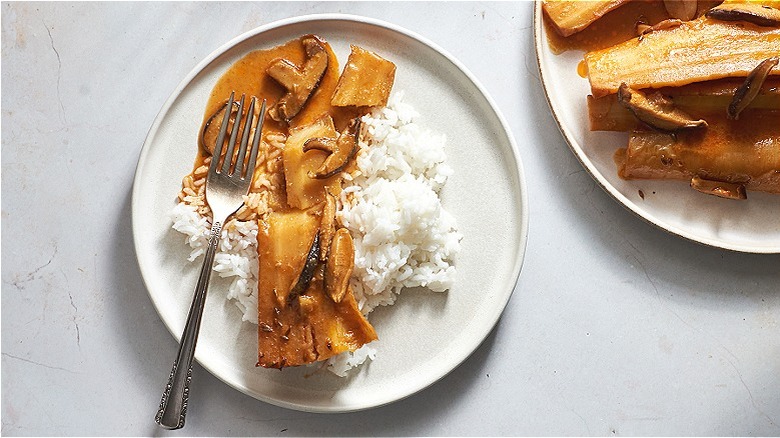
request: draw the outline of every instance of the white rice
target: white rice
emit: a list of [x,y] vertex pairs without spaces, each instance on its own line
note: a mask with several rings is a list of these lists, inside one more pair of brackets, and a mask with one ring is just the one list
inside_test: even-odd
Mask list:
[[[257,293],[258,263],[256,250],[257,226],[256,221],[245,221],[229,220],[222,230],[220,243],[215,256],[214,270],[223,278],[233,277],[225,298],[233,301],[242,312],[242,320],[257,324]],[[208,244],[211,224],[209,219],[198,214],[197,207],[181,202],[176,205],[171,213],[174,229],[187,236],[185,242],[190,246],[191,250],[188,260],[192,262],[204,254]]]
[[422,129],[414,120],[418,115],[412,107],[402,101],[403,93],[393,95],[387,107],[376,110],[362,119],[365,131],[357,159],[358,174],[354,176],[342,195],[342,208],[337,215],[341,222],[351,233],[355,247],[355,271],[351,283],[361,310],[365,315],[378,305],[391,305],[403,288],[425,287],[437,293],[451,288],[455,275],[454,258],[460,248],[460,237],[454,218],[442,207],[438,193],[452,173],[452,168],[445,164],[445,136]]
[[[404,288],[423,287],[439,292],[447,290],[453,284],[455,276],[454,260],[460,249],[460,236],[454,218],[443,209],[438,194],[453,170],[445,163],[445,137],[426,130],[413,121],[418,115],[411,106],[403,102],[403,92],[392,95],[387,106],[362,117],[363,133],[357,160],[357,170],[351,175],[345,175],[346,180],[337,217],[352,235],[355,247],[355,269],[351,283],[361,310],[367,316],[376,306],[393,304],[397,296]],[[255,221],[244,222],[232,220],[226,224],[215,260],[214,270],[222,277],[233,277],[226,298],[233,301],[242,312],[242,320],[257,324],[257,279],[258,269],[256,247],[257,225]],[[186,242],[192,249],[189,260],[193,261],[205,253],[210,229],[210,220],[200,215],[196,207],[181,202],[172,211],[173,228],[187,236]],[[374,358],[377,350],[368,343],[353,353],[344,353],[328,360],[328,369],[339,376],[346,376],[348,370]]]

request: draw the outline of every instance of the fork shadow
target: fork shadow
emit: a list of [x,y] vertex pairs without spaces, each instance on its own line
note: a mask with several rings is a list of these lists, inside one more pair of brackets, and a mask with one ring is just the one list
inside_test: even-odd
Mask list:
[[111,271],[114,277],[111,283],[119,287],[117,300],[111,301],[115,303],[114,316],[122,333],[127,334],[124,346],[131,351],[136,360],[126,365],[133,370],[132,375],[136,376],[135,385],[141,388],[138,392],[146,395],[141,404],[149,407],[148,413],[140,413],[141,418],[132,418],[132,423],[149,425],[144,434],[149,435],[156,434],[159,430],[153,421],[156,407],[167,377],[166,369],[171,366],[177,346],[160,319],[147,293],[138,265],[131,230],[131,217],[127,212],[131,211],[131,191],[127,190],[115,224],[113,251],[108,258],[113,264]]

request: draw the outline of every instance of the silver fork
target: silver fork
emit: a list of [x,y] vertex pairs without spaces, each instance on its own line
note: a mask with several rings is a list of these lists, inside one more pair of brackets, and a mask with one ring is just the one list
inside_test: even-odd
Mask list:
[[[172,368],[155,420],[162,427],[168,429],[178,429],[184,426],[189,394],[189,386],[192,375],[192,363],[212,267],[222,228],[227,219],[243,205],[243,196],[248,194],[255,167],[261,133],[266,110],[266,103],[263,99],[259,117],[255,121],[254,110],[256,100],[253,96],[246,114],[247,119],[241,137],[235,165],[231,166],[232,158],[243,115],[245,95],[241,97],[222,166],[220,166],[223,146],[234,103],[235,92],[232,92],[228,101],[209,168],[206,181],[205,196],[212,213],[212,224],[208,246],[198,280],[177,355]],[[256,127],[245,170],[244,163],[250,134],[253,125]]]

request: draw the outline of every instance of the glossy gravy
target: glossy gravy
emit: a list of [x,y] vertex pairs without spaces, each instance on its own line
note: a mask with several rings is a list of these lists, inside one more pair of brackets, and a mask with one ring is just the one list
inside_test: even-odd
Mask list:
[[[549,47],[553,53],[558,54],[571,50],[592,51],[606,48],[636,37],[636,23],[640,21],[652,25],[670,18],[661,0],[635,0],[621,6],[605,15],[583,30],[568,37],[560,37],[545,15],[544,20]],[[722,2],[718,1],[700,2],[698,15],[702,14],[711,7]]]
[[[368,112],[371,108],[333,107],[330,102],[339,81],[340,71],[336,56],[328,43],[318,38],[327,53],[328,65],[318,85],[301,110],[289,123],[266,117],[263,122],[263,135],[254,175],[256,180],[260,174],[271,182],[271,187],[253,185],[249,193],[268,191],[268,212],[257,219],[258,227],[257,245],[259,267],[257,296],[258,302],[258,366],[280,368],[326,359],[347,350],[351,351],[377,338],[374,329],[360,312],[352,291],[337,302],[327,294],[324,284],[324,262],[318,262],[305,290],[287,294],[299,277],[304,278],[303,267],[310,248],[314,248],[325,211],[322,207],[326,192],[338,197],[343,179],[340,173],[325,179],[312,179],[307,172],[315,170],[326,160],[327,153],[319,150],[301,151],[304,141],[316,137],[332,137],[345,129],[351,120]],[[236,62],[219,78],[207,102],[200,131],[201,135],[212,116],[222,111],[232,91],[239,100],[242,93],[266,100],[269,109],[288,91],[267,74],[268,67],[281,58],[297,66],[304,65],[307,59],[303,41],[313,35],[305,35],[278,47],[251,52]],[[199,140],[200,146],[194,169],[199,169],[210,154]],[[286,137],[284,151],[272,145]],[[221,115],[210,122],[220,124]],[[353,158],[345,169],[355,166]]]
[[[296,65],[301,65],[307,60],[302,40],[311,35],[305,35],[284,44],[270,49],[253,51],[234,63],[219,79],[213,89],[206,105],[200,132],[202,132],[207,120],[224,106],[231,92],[235,91],[237,100],[244,92],[248,97],[255,96],[260,101],[265,98],[269,109],[287,92],[284,88],[266,73],[267,68],[277,59],[284,58]],[[332,117],[337,130],[342,130],[352,118],[362,114],[360,110],[354,108],[334,107],[329,103],[338,82],[340,71],[337,58],[328,42],[322,41],[328,55],[328,66],[317,88],[298,115],[290,121],[289,128],[286,122],[278,122],[266,116],[263,126],[263,138],[275,134],[288,135],[290,129],[310,124],[320,117],[326,114]],[[196,162],[196,168],[201,165],[203,160],[209,153],[199,148],[200,154]]]

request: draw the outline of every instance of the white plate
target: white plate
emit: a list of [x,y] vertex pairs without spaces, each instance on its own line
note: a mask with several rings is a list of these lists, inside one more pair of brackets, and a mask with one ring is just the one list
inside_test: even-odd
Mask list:
[[195,359],[228,384],[263,401],[290,408],[318,412],[345,412],[375,407],[406,397],[434,383],[467,358],[491,331],[505,307],[518,279],[525,251],[528,222],[527,196],[522,168],[512,135],[499,111],[473,76],[456,60],[429,41],[409,31],[376,20],[339,14],[300,17],[269,24],[235,38],[202,61],[181,83],[163,107],[150,130],[141,153],[133,187],[132,212],[134,239],[141,272],[152,300],[163,322],[178,340],[181,334],[201,260],[192,265],[186,261],[188,250],[181,235],[172,230],[168,216],[183,178],[192,168],[196,152],[196,137],[210,90],[229,65],[252,50],[272,47],[304,34],[315,33],[329,41],[343,67],[351,42],[381,54],[398,65],[394,90],[405,90],[405,100],[422,113],[419,121],[432,130],[446,134],[448,161],[455,171],[442,193],[444,205],[456,218],[463,236],[456,286],[444,295],[417,290],[404,292],[394,306],[375,309],[370,318],[380,338],[375,344],[379,356],[344,379],[316,368],[289,368],[282,371],[256,368],[257,326],[241,322],[239,309],[224,300],[225,282],[213,275]]
[[[627,133],[589,132],[586,97],[590,92],[589,82],[577,74],[577,65],[583,58],[582,51],[568,51],[556,56],[550,51],[542,19],[541,2],[536,3],[534,17],[535,42],[542,83],[553,114],[566,140],[584,167],[608,193],[627,208],[649,222],[679,236],[705,244],[737,251],[756,253],[780,253],[780,196],[749,191],[747,201],[732,201],[701,194],[691,189],[684,181],[624,180],[618,177],[613,155],[616,150],[628,144]],[[640,189],[645,194],[644,200],[639,195]]]

